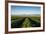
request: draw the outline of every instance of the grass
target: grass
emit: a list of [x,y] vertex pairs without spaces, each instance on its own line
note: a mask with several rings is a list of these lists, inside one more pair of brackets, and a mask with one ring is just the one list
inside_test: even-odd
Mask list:
[[16,20],[22,17],[16,16],[11,16],[11,20]]
[[[30,16],[30,17],[27,17],[27,16],[26,17],[23,16],[22,18],[21,16],[11,16],[11,23],[12,23],[12,25],[16,25],[17,26],[17,24],[19,25],[19,24],[22,21],[21,25],[17,27],[26,28],[26,27],[34,27],[35,26],[35,27],[40,27],[40,17],[39,16],[37,17],[37,16]],[[24,21],[22,21],[24,19]],[[14,26],[15,28],[17,28]],[[17,24],[14,23],[17,23]],[[24,18],[25,18],[25,19]],[[21,19],[21,20],[20,20]],[[18,21],[18,22],[17,21]],[[11,27],[12,27],[12,26]]]
[[22,25],[22,27],[31,27],[30,20],[27,18],[26,18]]

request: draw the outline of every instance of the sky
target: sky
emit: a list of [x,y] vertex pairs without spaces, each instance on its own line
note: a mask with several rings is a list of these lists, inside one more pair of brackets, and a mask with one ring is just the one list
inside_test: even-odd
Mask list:
[[24,14],[28,15],[29,13],[29,15],[34,14],[40,14],[41,9],[39,8],[41,7],[31,6],[11,6],[11,14],[14,15],[20,15]]

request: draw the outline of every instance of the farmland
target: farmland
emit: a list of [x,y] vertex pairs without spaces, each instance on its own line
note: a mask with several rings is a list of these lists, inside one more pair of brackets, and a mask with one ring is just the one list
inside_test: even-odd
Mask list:
[[33,27],[40,27],[40,16],[24,16],[26,17],[20,16],[11,16],[11,28],[22,28]]

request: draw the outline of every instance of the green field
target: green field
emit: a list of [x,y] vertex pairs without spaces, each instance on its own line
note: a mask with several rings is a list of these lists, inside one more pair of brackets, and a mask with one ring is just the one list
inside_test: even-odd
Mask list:
[[20,16],[11,16],[11,28],[21,28],[32,27],[40,27],[40,16],[24,16],[26,17]]

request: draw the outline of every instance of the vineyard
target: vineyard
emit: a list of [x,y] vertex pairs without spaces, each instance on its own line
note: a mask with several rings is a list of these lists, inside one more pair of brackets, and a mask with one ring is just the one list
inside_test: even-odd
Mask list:
[[40,27],[40,17],[35,17],[37,16],[33,17],[35,16],[29,17],[24,17],[16,16],[12,16],[11,19],[11,28],[21,28],[32,27]]

